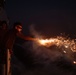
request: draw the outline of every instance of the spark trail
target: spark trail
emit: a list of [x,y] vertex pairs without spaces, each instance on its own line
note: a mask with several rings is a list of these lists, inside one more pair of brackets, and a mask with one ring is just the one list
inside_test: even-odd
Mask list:
[[[38,44],[44,46],[49,47],[53,45],[55,45],[60,48],[63,47],[66,49],[68,49],[72,51],[72,52],[76,52],[76,44],[75,39],[71,40],[70,38],[67,38],[59,36],[55,38],[45,39],[38,39],[37,42]],[[67,51],[63,52],[66,53],[66,52]]]

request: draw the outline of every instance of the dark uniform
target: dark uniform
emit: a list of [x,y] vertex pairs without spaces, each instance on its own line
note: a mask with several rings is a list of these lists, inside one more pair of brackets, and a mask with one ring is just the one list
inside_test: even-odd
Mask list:
[[1,45],[3,41],[3,39],[8,30],[7,22],[5,21],[1,21],[0,26],[0,75],[4,75],[5,65],[5,61],[4,63],[5,57],[6,52],[1,48]]
[[2,21],[0,27],[0,60],[1,58],[0,63],[3,63],[4,57],[3,59],[4,55],[4,51],[3,51],[1,46],[3,46],[1,44],[3,43],[4,37],[8,30],[7,22],[6,21]]

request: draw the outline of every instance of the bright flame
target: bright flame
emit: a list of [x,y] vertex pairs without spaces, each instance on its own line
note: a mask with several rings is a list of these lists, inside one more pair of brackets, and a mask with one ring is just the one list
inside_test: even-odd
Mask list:
[[[41,45],[48,47],[53,46],[51,45],[55,45],[59,47],[63,47],[69,49],[74,52],[76,52],[76,44],[75,40],[66,39],[65,37],[55,37],[57,38],[44,39],[38,39],[37,42]],[[65,51],[64,53],[66,53]]]

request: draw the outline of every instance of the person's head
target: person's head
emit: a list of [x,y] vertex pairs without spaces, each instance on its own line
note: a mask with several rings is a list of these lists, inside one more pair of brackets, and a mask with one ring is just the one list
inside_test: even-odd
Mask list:
[[8,27],[7,22],[5,21],[1,21],[0,27],[3,29],[7,29]]
[[13,28],[19,32],[23,31],[22,30],[22,24],[20,22],[16,22],[16,24],[15,22]]

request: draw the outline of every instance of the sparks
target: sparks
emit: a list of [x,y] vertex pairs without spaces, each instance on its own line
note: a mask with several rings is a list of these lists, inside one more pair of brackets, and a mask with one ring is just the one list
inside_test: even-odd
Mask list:
[[73,61],[74,64],[76,64],[76,61]]
[[66,53],[66,51],[64,51],[62,52]]
[[[44,39],[39,39],[37,40],[38,44],[48,47],[53,46],[51,45],[56,45],[58,47],[64,47],[65,49],[69,49],[74,52],[76,52],[76,42],[73,40],[67,39],[64,37],[55,37],[57,38]],[[66,53],[65,51],[64,53]]]

